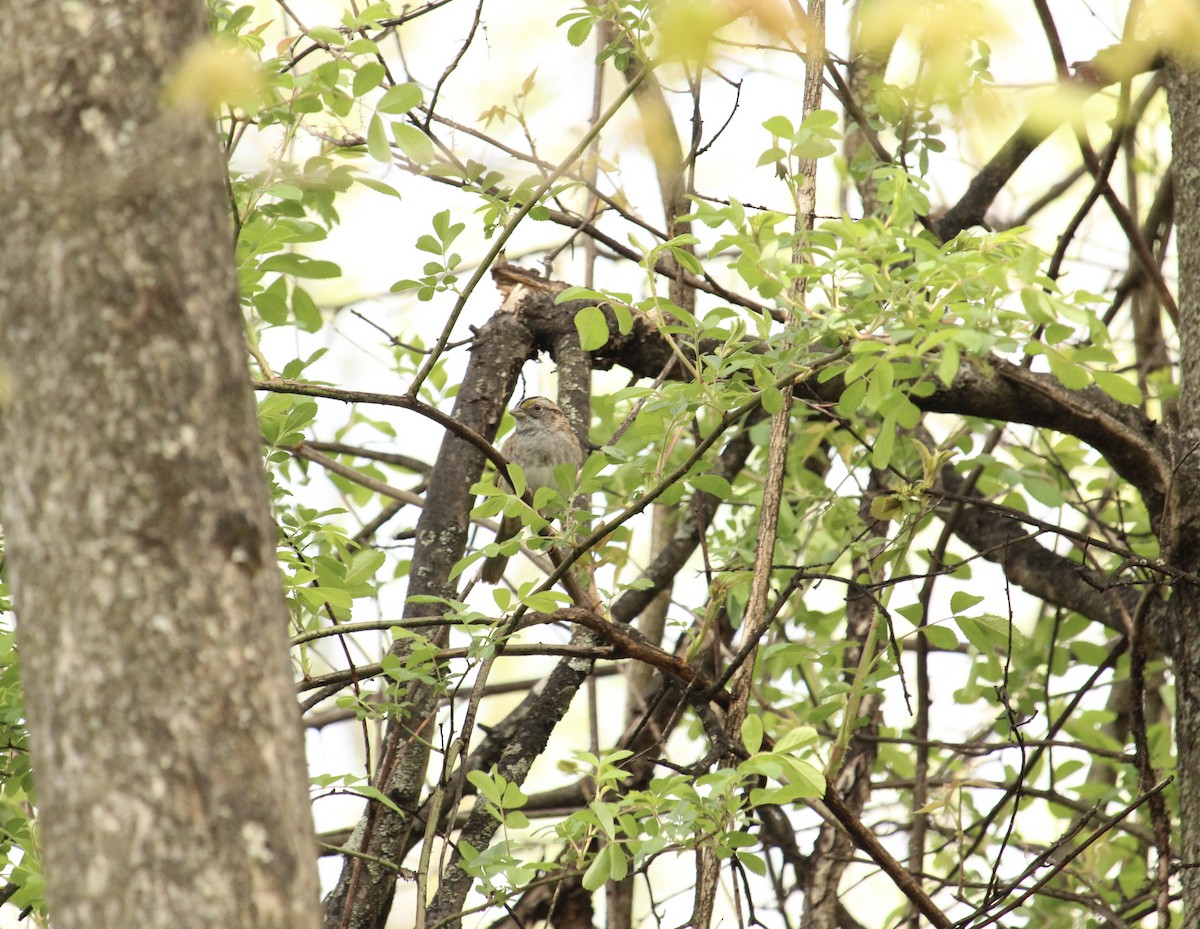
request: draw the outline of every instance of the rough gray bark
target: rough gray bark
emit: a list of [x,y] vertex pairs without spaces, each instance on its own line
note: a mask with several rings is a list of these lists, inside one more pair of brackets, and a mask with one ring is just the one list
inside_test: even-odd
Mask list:
[[[1200,486],[1200,352],[1200,106],[1200,72],[1176,66],[1170,68],[1169,99],[1172,128],[1179,276],[1178,291],[1180,351],[1179,427],[1174,448],[1176,487],[1170,505],[1172,518],[1164,533],[1165,556],[1175,566],[1194,573],[1200,564],[1200,508],[1196,494]],[[1177,743],[1180,784],[1181,837],[1180,860],[1191,865],[1200,859],[1200,591],[1194,583],[1177,584],[1171,600],[1178,639],[1175,668],[1177,697]],[[1200,925],[1200,870],[1190,866],[1180,869],[1186,926]]]
[[1,20],[0,191],[10,211],[0,235],[0,355],[5,399],[0,427],[0,506],[15,597],[51,918],[58,927],[317,927],[319,914],[313,839],[302,742],[287,650],[286,617],[241,331],[222,161],[207,118],[163,106],[162,79],[206,29],[203,3],[130,0],[121,4],[10,4]]

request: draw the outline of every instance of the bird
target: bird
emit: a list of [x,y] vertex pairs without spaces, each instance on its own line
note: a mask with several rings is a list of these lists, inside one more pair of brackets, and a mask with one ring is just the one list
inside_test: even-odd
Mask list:
[[[553,401],[541,396],[524,398],[511,412],[516,420],[515,429],[500,449],[507,461],[518,465],[522,468],[529,493],[533,495],[542,487],[556,486],[554,471],[563,464],[570,464],[574,472],[582,465],[582,448],[565,414]],[[501,579],[509,556],[499,554],[486,557],[480,576],[485,583],[496,584]],[[506,541],[517,534],[523,524],[518,516],[505,516],[496,537],[497,544]],[[511,486],[504,480],[504,486]]]

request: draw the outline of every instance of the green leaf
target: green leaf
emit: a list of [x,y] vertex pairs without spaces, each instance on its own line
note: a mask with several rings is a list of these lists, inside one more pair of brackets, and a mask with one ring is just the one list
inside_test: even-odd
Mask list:
[[376,179],[363,175],[357,175],[354,180],[361,185],[377,192],[400,200],[401,194],[391,186]]
[[366,784],[350,787],[352,791],[382,804],[398,814],[403,815],[403,811],[389,798],[381,791],[376,787]]
[[780,757],[773,753],[766,752],[753,755],[738,766],[738,773],[742,775],[757,774],[778,781],[784,774],[784,766]]
[[389,88],[385,92],[376,106],[377,112],[392,115],[402,114],[407,112],[420,104],[422,99],[422,92],[419,86],[413,83],[403,83]]
[[[515,496],[519,497],[523,496],[526,485],[524,470],[519,464],[510,461],[508,464],[508,476],[511,481],[511,485]],[[517,505],[517,512],[521,508]]]
[[613,804],[594,800],[588,803],[588,808],[595,818],[596,822],[606,837],[611,838],[616,835]]
[[791,757],[784,757],[783,760],[788,770],[787,775],[790,787],[803,791],[802,796],[814,799],[824,797],[826,788],[826,782],[823,773],[808,761]]
[[765,877],[767,873],[766,865],[762,858],[755,854],[744,852],[737,852],[736,859],[752,873],[760,877]]
[[527,816],[517,811],[506,809],[503,819],[505,826],[510,829],[525,829],[529,827],[530,822]]
[[920,630],[931,647],[948,651],[955,649],[958,644],[958,638],[953,630],[943,625],[926,625]]
[[1023,250],[1016,264],[1016,271],[1021,281],[1028,285],[1034,284],[1039,272],[1042,257],[1040,252],[1032,247]]
[[274,325],[282,325],[286,323],[288,314],[287,291],[287,285],[285,279],[280,277],[269,287],[253,298],[252,304],[264,321]]
[[322,607],[327,603],[333,606],[348,609],[352,606],[352,598],[347,591],[333,587],[311,587],[306,586],[296,588],[296,593],[312,606],[318,608]]
[[39,907],[43,906],[44,890],[44,876],[39,873],[28,873],[23,869],[19,869],[21,877],[18,877],[18,871],[14,871],[12,883],[18,885],[18,890],[7,899],[6,903],[17,910],[21,910],[27,907]]
[[373,60],[362,64],[355,74],[352,84],[352,92],[355,97],[360,97],[377,87],[385,76],[386,70],[381,62]]
[[752,754],[758,752],[761,747],[763,739],[763,727],[761,718],[756,715],[752,714],[746,717],[742,724],[741,735],[743,743],[747,751]]
[[981,602],[985,599],[983,596],[971,594],[965,591],[956,591],[951,595],[950,606],[953,613],[960,613]]
[[835,144],[827,139],[815,136],[811,136],[793,144],[790,154],[798,158],[816,159],[828,156],[836,152],[837,148]]
[[750,800],[751,806],[757,807],[769,804],[779,806],[783,806],[802,799],[812,799],[811,795],[803,787],[796,785],[786,785],[781,787],[761,788],[755,788],[750,791]]
[[1072,654],[1081,663],[1092,666],[1099,666],[1108,659],[1109,648],[1103,645],[1077,639],[1070,642],[1069,647]]
[[781,115],[777,115],[769,118],[762,124],[771,134],[778,137],[790,139],[794,132],[793,126],[787,118]]
[[761,392],[760,397],[763,408],[769,415],[774,415],[780,412],[784,406],[784,400],[781,391],[773,385],[764,388]]
[[841,135],[833,130],[840,117],[835,111],[819,109],[809,114],[803,121],[802,126],[809,129],[831,136]]
[[589,891],[599,890],[608,880],[611,872],[611,861],[604,848],[596,856],[586,871],[581,881],[584,888]]
[[590,17],[578,19],[569,26],[567,32],[567,37],[569,42],[572,46],[579,47],[587,40],[593,26],[593,20]]
[[1092,377],[1097,386],[1114,399],[1120,402],[1133,405],[1140,405],[1143,399],[1141,391],[1137,384],[1121,375],[1106,371],[1092,369]]
[[1006,648],[1010,632],[1015,643],[1019,641],[1017,629],[1010,627],[1009,623],[1001,617],[993,616],[969,617],[960,615],[955,617],[954,621],[967,640],[977,649],[986,654],[991,654],[993,651]]
[[324,323],[324,319],[320,315],[320,309],[307,291],[300,286],[292,289],[292,311],[300,328],[308,332],[318,332]]
[[958,348],[953,342],[949,342],[943,346],[939,359],[937,369],[937,376],[944,386],[949,387],[957,373],[960,363],[960,353]]
[[1037,501],[1048,507],[1054,507],[1063,506],[1065,499],[1062,491],[1056,483],[1041,476],[1026,474],[1022,480],[1021,485],[1022,489]]
[[837,403],[837,412],[847,420],[857,414],[866,394],[867,384],[866,379],[859,379],[847,385]]
[[885,357],[879,357],[872,369],[868,379],[868,387],[866,395],[866,401],[870,408],[876,410],[882,410],[886,400],[895,385],[894,368],[891,362]]
[[298,324],[305,332],[318,332],[324,323],[318,306],[305,289],[297,286],[293,289],[292,300],[292,310]]
[[278,197],[283,200],[290,200],[299,201],[303,199],[303,193],[299,188],[294,185],[280,182],[273,184],[266,189],[265,193]]
[[609,336],[608,324],[604,314],[598,307],[592,306],[584,308],[575,314],[574,323],[579,336],[581,348],[585,351],[593,351],[602,347],[607,343]]
[[339,31],[331,27],[321,26],[315,26],[308,29],[307,33],[309,37],[318,42],[335,46],[340,46],[344,42],[345,38]]
[[610,879],[614,881],[623,881],[628,874],[628,860],[620,844],[613,843],[606,847],[605,852],[610,859],[609,868]]
[[1062,780],[1068,778],[1077,771],[1084,769],[1086,767],[1085,762],[1079,759],[1067,759],[1055,765],[1053,770],[1056,778]]
[[523,806],[528,802],[528,798],[522,791],[519,785],[511,781],[506,781],[502,797],[502,805],[507,810],[517,809]]
[[706,493],[723,500],[730,499],[733,495],[732,487],[726,479],[718,475],[710,474],[700,474],[689,478],[689,481],[696,490]]
[[492,774],[476,769],[467,772],[467,779],[477,790],[480,796],[494,805],[500,806],[502,797],[501,788]]
[[879,469],[884,469],[890,464],[895,445],[896,433],[896,422],[894,416],[890,415],[884,419],[875,441],[871,456],[872,467]]
[[451,215],[448,209],[439,212],[433,216],[432,221],[433,226],[444,249],[448,249],[453,242],[465,229],[465,223],[450,223]]
[[1071,389],[1082,389],[1090,383],[1089,371],[1081,366],[1068,359],[1056,351],[1048,351],[1046,355],[1051,371],[1064,387]]
[[561,606],[569,604],[569,600],[564,597],[560,592],[553,590],[547,590],[519,598],[522,603],[530,609],[539,612],[551,612]]
[[784,733],[776,742],[774,751],[778,753],[793,753],[797,750],[814,746],[818,738],[816,730],[809,726],[795,726]]
[[303,278],[318,279],[330,279],[340,277],[342,272],[340,266],[333,262],[314,259],[298,253],[280,253],[266,258],[260,267],[264,271],[275,271]]
[[606,295],[600,292],[580,286],[571,286],[557,294],[554,301],[555,305],[574,300],[588,299],[589,300],[604,301],[608,299]]
[[343,581],[346,586],[350,587],[371,581],[380,567],[385,563],[386,557],[385,553],[377,549],[367,549],[355,553],[352,557]]
[[435,156],[435,151],[432,143],[426,135],[414,126],[394,121],[392,125],[392,132],[395,142],[408,157],[417,164],[427,164],[433,161]]
[[368,125],[367,142],[367,151],[373,159],[382,163],[390,163],[392,155],[385,122],[377,115],[373,115]]

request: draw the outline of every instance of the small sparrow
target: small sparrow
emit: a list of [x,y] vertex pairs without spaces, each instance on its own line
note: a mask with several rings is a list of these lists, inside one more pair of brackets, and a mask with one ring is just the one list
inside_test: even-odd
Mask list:
[[[555,403],[542,396],[526,398],[511,411],[517,422],[515,428],[500,450],[507,460],[521,466],[531,496],[540,488],[555,486],[554,471],[559,466],[568,462],[575,471],[582,465],[582,449],[566,416]],[[508,560],[507,555],[494,555],[485,559],[480,578],[488,584],[498,584]],[[504,542],[517,534],[523,524],[518,517],[504,517],[496,537],[496,542]],[[502,479],[505,486],[509,486],[507,481]]]

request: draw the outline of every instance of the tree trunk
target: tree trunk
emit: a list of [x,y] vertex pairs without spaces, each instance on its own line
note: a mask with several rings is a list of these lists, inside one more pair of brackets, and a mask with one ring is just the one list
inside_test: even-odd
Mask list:
[[[1173,66],[1170,70],[1169,99],[1172,126],[1179,274],[1178,292],[1180,348],[1180,373],[1179,426],[1174,449],[1176,465],[1174,490],[1163,529],[1164,555],[1175,566],[1194,573],[1200,565],[1200,507],[1196,494],[1200,484],[1200,331],[1200,105],[1200,72]],[[1200,860],[1200,592],[1194,584],[1182,583],[1173,590],[1171,604],[1178,642],[1175,666],[1177,697],[1177,738],[1181,828],[1181,860],[1189,864]],[[1180,870],[1186,926],[1200,925],[1200,870],[1189,866]]]
[[0,182],[8,217],[0,234],[0,357],[3,393],[0,423],[0,508],[16,605],[50,915],[58,927],[317,927],[315,855],[301,735],[287,652],[286,617],[242,339],[223,164],[207,118],[163,105],[162,79],[206,29],[203,3],[127,0],[120,4],[14,4],[1,19]]

